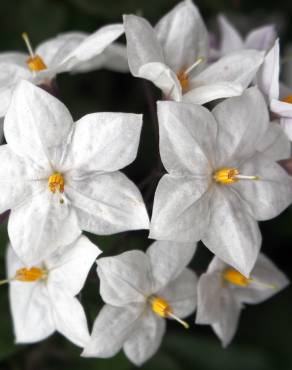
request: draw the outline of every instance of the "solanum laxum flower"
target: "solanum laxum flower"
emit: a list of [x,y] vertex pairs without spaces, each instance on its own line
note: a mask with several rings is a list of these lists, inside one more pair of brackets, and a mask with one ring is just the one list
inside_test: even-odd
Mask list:
[[265,220],[275,217],[292,203],[292,179],[276,162],[283,154],[282,149],[286,148],[289,153],[289,147],[282,148],[282,136],[277,140],[277,134],[269,120],[267,108],[263,97],[257,88],[250,88],[240,97],[229,98],[215,107],[212,112],[198,105],[172,102],[158,102],[161,159],[168,173],[160,180],[155,195],[150,232],[151,238],[184,242],[189,242],[201,239],[208,248],[220,258],[247,276],[253,267],[258,255],[261,244],[261,234],[256,220]]
[[148,228],[148,217],[142,197],[135,185],[123,174],[117,170],[129,164],[135,159],[138,147],[142,122],[142,115],[117,113],[95,113],[85,116],[75,123],[66,107],[50,94],[28,82],[22,81],[16,90],[9,109],[5,118],[4,129],[7,145],[0,146],[0,167],[1,179],[0,212],[11,209],[8,226],[8,231],[12,245],[19,257],[28,264],[38,263],[60,246],[67,245],[75,240],[83,230],[99,234],[110,234],[127,230]]
[[148,249],[146,254],[140,251],[134,251],[126,252],[118,256],[99,259],[97,272],[100,279],[100,292],[103,299],[106,303],[96,319],[91,336],[91,339],[84,349],[83,356],[88,357],[98,357],[105,358],[113,356],[123,348],[126,355],[135,365],[140,365],[152,356],[158,349],[165,331],[165,318],[174,319],[187,328],[188,324],[182,319],[192,313],[196,306],[196,287],[197,279],[195,273],[185,267],[190,261],[195,251],[196,244],[180,244],[160,241],[153,243]]

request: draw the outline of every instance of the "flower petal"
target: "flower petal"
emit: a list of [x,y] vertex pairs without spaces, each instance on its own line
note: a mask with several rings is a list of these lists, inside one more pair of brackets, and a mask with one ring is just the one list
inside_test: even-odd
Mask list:
[[159,317],[151,312],[150,310],[147,310],[145,314],[141,318],[138,325],[135,328],[129,337],[126,341],[123,347],[125,353],[129,360],[137,366],[140,366],[155,354],[160,346],[162,339],[166,329],[166,324],[164,319]]
[[237,166],[240,161],[249,157],[254,154],[258,144],[263,138],[266,132],[270,126],[267,108],[263,97],[257,88],[250,88],[244,92],[243,96],[230,98],[217,105],[212,111],[218,123],[217,148],[216,158],[217,162],[217,168],[229,166]]
[[60,150],[71,130],[73,122],[70,113],[63,104],[50,94],[26,81],[22,81],[15,90],[9,109],[5,118],[4,127],[5,138],[11,149],[20,156],[29,159],[33,162],[38,164],[41,168],[45,169],[54,167],[56,171],[61,154]]
[[279,100],[273,99],[271,102],[270,107],[271,111],[277,114],[281,117],[290,118],[291,120],[292,116],[292,104],[284,102]]
[[72,132],[71,140],[67,150],[66,156],[63,160],[62,167],[63,171],[67,171],[71,169],[80,169],[84,172],[99,171],[104,171],[108,172],[115,171],[128,165],[136,158],[139,142],[142,123],[142,115],[126,113],[93,113],[83,117],[75,123]]
[[183,243],[164,241],[156,241],[148,248],[146,253],[149,257],[152,269],[152,273],[154,286],[153,291],[157,291],[165,286],[171,281],[177,278],[182,272],[192,259],[195,253],[197,247],[196,243]]
[[164,56],[167,64],[176,72],[178,72],[190,66],[195,63],[196,59],[202,57],[207,59],[208,41],[208,33],[197,7],[190,0],[186,0],[179,3],[158,22],[155,29],[159,41],[163,49]]
[[245,48],[250,49],[254,49],[266,51],[270,49],[275,41],[277,37],[277,35],[274,24],[269,24],[255,29],[248,33],[248,34],[245,41]]
[[[49,191],[40,193],[11,211],[8,224],[8,231],[11,242],[14,249],[19,258],[24,261],[27,265],[32,265],[40,262],[60,247],[72,243],[81,233],[75,212],[66,200],[64,204],[60,204],[58,197],[54,194],[49,194]],[[29,220],[29,226],[27,223]]]
[[242,38],[238,32],[228,20],[225,16],[221,14],[218,18],[218,22],[220,30],[221,37],[221,41],[220,46],[221,55],[225,55],[233,51],[235,51],[240,50],[244,48],[244,44]]
[[142,252],[137,250],[133,250],[114,257],[106,257],[97,260],[97,272],[100,279],[100,293],[104,301],[109,304],[116,306],[123,306],[135,302],[140,302],[144,303],[147,296],[152,293],[152,279],[150,262],[147,256]]
[[258,256],[261,244],[261,234],[257,223],[249,213],[248,209],[238,196],[234,192],[231,188],[225,188],[226,184],[222,186],[218,185],[213,193],[213,196],[210,202],[211,207],[210,212],[210,220],[208,228],[202,240],[205,245],[218,257],[228,264],[232,266],[246,276],[248,276],[254,265]]
[[214,161],[213,155],[215,142],[216,142],[217,126],[213,116],[206,108],[187,103],[165,102],[158,102],[158,113],[160,141],[160,152],[163,164],[170,174],[198,176],[209,175],[212,170],[210,166]]
[[135,327],[139,321],[142,313],[142,307],[139,305],[133,305],[126,307],[116,307],[108,305],[105,305],[101,310],[94,323],[90,341],[86,345],[82,354],[83,357],[93,357],[106,358],[111,357],[118,353],[130,335],[132,334]]
[[89,239],[84,236],[80,236],[74,243],[58,250],[46,260],[46,265],[50,272],[48,279],[48,283],[52,288],[55,287],[61,286],[73,296],[76,296],[80,291],[84,285],[88,274],[95,260],[101,252]]
[[173,177],[169,175],[165,175],[160,181],[156,189],[149,237],[153,239],[179,241],[179,242],[190,243],[200,240],[206,230],[209,220],[209,201],[212,193],[208,190],[209,184],[208,179],[197,179],[194,177]]
[[97,234],[107,235],[128,230],[145,229],[149,229],[149,220],[143,199],[137,187],[121,172],[105,173],[104,174],[94,173],[90,176],[72,179],[67,181],[66,192],[76,211],[81,229],[87,231]]
[[176,279],[170,282],[167,286],[157,293],[157,295],[163,297],[169,304],[175,315],[180,318],[184,318],[188,316],[194,312],[196,308],[197,304],[197,277],[195,273],[191,270],[186,268]]

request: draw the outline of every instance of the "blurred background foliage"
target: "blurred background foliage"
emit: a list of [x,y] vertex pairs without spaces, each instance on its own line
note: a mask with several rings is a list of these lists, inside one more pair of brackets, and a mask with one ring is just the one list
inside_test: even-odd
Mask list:
[[[243,311],[237,335],[228,349],[223,350],[219,342],[209,327],[191,325],[191,329],[187,332],[173,323],[168,323],[168,332],[158,353],[141,368],[145,370],[218,370],[292,370],[292,287],[288,289],[263,304],[247,307]],[[143,15],[152,22],[156,22],[160,17],[179,1],[172,0],[2,0],[0,16],[0,50],[26,50],[20,36],[23,31],[28,32],[34,45],[61,32],[76,30],[92,32],[104,24],[121,21],[122,13],[134,13]],[[159,98],[159,92],[147,82],[132,77],[128,74],[120,74],[103,70],[79,75],[62,75],[58,77],[59,94],[76,119],[87,113],[99,111],[117,111],[145,113],[143,133],[138,157],[134,164],[127,168],[126,172],[136,183],[141,184],[150,172],[157,159],[157,146],[155,140],[155,121],[152,117],[155,100]],[[122,353],[114,358],[106,360],[79,358],[80,350],[57,333],[43,342],[31,345],[14,345],[12,322],[9,310],[7,286],[0,288],[0,370],[126,370],[135,368]],[[208,25],[216,31],[216,16],[220,11],[226,14],[244,34],[250,28],[274,21],[280,34],[283,46],[292,41],[292,2],[285,0],[198,0],[197,3]],[[261,225],[264,240],[263,251],[268,255],[292,278],[292,215],[290,209],[274,220],[266,222]],[[150,242],[145,232],[133,232],[103,237],[90,236],[100,247],[106,255],[114,255],[133,248],[145,249]],[[102,304],[98,295],[98,282],[93,268],[85,288],[79,298],[83,303],[91,325]],[[212,255],[201,245],[192,265],[198,273],[203,273]],[[0,266],[1,276],[5,278],[5,251],[8,240],[5,224],[0,227]],[[147,204],[150,209],[156,180],[147,187],[142,189]]]

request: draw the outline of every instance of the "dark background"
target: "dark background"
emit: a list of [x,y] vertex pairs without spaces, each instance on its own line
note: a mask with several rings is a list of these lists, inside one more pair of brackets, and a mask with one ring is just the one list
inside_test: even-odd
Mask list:
[[[288,288],[270,300],[260,305],[246,307],[242,313],[238,332],[228,349],[223,350],[219,341],[209,327],[192,325],[190,330],[186,331],[174,323],[170,323],[162,345],[159,351],[142,369],[186,370],[190,369],[205,370],[292,370],[292,288]],[[122,13],[139,13],[154,23],[178,1],[171,0],[82,0],[1,0],[0,23],[0,51],[25,50],[21,37],[23,31],[28,32],[34,45],[61,32],[75,30],[92,32],[104,24],[121,21]],[[138,158],[125,172],[139,185],[148,174],[155,163],[157,148],[154,135],[155,121],[151,117],[155,100],[159,97],[159,93],[150,83],[134,78],[129,74],[122,74],[101,70],[90,73],[75,75],[62,75],[58,77],[59,96],[69,108],[76,119],[88,113],[99,111],[115,111],[145,113],[143,133]],[[121,353],[114,358],[106,360],[93,359],[93,360],[79,358],[80,350],[58,334],[40,343],[31,345],[15,345],[7,295],[8,289],[3,286],[0,290],[0,370],[126,370],[135,368]],[[216,30],[215,16],[220,12],[227,13],[244,34],[250,28],[272,20],[276,22],[283,47],[292,39],[292,1],[250,0],[202,0],[196,2],[209,26]],[[261,224],[264,239],[263,250],[269,256],[292,278],[292,215],[290,209],[274,220]],[[103,250],[105,255],[114,255],[133,248],[145,249],[150,242],[146,233],[133,232],[107,237],[98,237],[90,236]],[[85,289],[80,297],[88,315],[90,327],[102,303],[98,296],[98,283],[93,269],[90,275]],[[192,264],[198,273],[202,273],[212,255],[201,245]],[[1,247],[1,269],[0,278],[5,278],[5,267],[4,258],[7,241],[6,224],[0,227]],[[150,209],[155,181],[142,189],[147,204]]]

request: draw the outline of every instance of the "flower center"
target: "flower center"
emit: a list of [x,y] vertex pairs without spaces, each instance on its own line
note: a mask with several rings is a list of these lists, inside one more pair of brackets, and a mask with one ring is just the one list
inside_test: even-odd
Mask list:
[[204,61],[204,58],[202,57],[198,57],[194,63],[190,66],[187,68],[183,68],[177,73],[177,77],[180,83],[182,90],[183,95],[185,93],[189,90],[190,86],[189,81],[189,76],[192,71],[202,62]]
[[16,271],[16,274],[14,279],[12,280],[15,280],[23,282],[34,282],[43,279],[47,277],[48,273],[46,270],[36,267],[35,267],[28,268],[22,268]]
[[56,172],[49,177],[48,184],[49,190],[53,193],[59,192],[62,193],[64,192],[65,182],[63,177],[61,173],[57,172]]
[[292,95],[289,95],[285,97],[281,100],[286,103],[292,104]]
[[222,168],[216,171],[215,171],[213,175],[213,179],[218,183],[227,185],[228,184],[232,184],[239,181],[240,180],[260,180],[259,176],[252,176],[242,175],[240,174],[238,169],[236,168]]
[[23,33],[22,36],[23,39],[27,47],[30,56],[27,61],[27,64],[29,68],[32,72],[36,72],[47,69],[47,66],[39,55],[35,54],[33,50],[28,36],[27,33]]
[[247,278],[239,272],[236,270],[232,268],[227,268],[223,273],[223,279],[228,282],[234,285],[245,287],[249,285],[252,280],[252,279]]
[[185,327],[187,330],[189,327],[188,323],[182,320],[174,314],[172,309],[168,302],[164,299],[160,297],[153,296],[149,298],[149,302],[154,313],[161,317],[166,318],[171,318],[175,320]]

